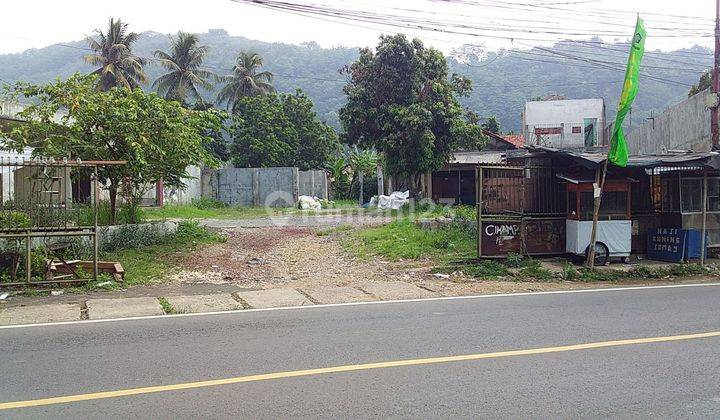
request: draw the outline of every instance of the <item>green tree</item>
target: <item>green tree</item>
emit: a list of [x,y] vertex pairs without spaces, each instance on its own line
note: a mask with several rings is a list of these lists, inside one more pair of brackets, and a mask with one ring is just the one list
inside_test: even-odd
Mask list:
[[[77,74],[64,81],[57,81],[47,85],[17,84],[13,93],[32,102],[19,116],[28,122],[15,128],[9,135],[9,146],[17,151],[31,146],[35,156],[89,160],[127,161],[125,165],[99,166],[99,181],[108,189],[113,223],[115,219],[117,197],[120,192],[127,197],[131,205],[152,185],[162,179],[166,185],[181,188],[188,177],[187,166],[205,164],[213,166],[217,163],[207,152],[203,145],[212,139],[205,134],[209,131],[219,129],[223,116],[216,110],[202,111],[188,110],[175,101],[168,101],[153,93],[148,94],[139,89],[114,88],[107,91],[98,91],[95,87],[97,77],[85,77]],[[53,118],[61,110],[63,116],[57,121]]]
[[171,37],[170,53],[158,50],[153,53],[161,65],[169,72],[156,79],[153,85],[161,96],[171,100],[185,101],[189,98],[197,102],[201,102],[200,89],[210,90],[214,87],[210,80],[218,78],[213,72],[202,69],[202,64],[208,52],[208,46],[199,44],[199,39],[197,35],[179,31],[176,37]]
[[413,196],[419,194],[420,174],[441,168],[461,144],[474,143],[483,137],[480,127],[468,121],[467,114],[458,101],[458,96],[466,95],[470,88],[470,81],[457,75],[449,76],[447,62],[442,53],[432,48],[425,48],[420,40],[408,41],[404,35],[382,36],[376,50],[362,49],[358,60],[346,69],[350,76],[350,80],[344,89],[348,102],[340,111],[344,140],[350,143],[377,150],[387,157],[386,168],[390,174],[408,179]]
[[334,195],[334,199],[342,199],[349,196],[350,183],[348,175],[348,161],[345,156],[339,155],[329,161],[328,165],[328,169],[330,173],[332,186]]
[[239,98],[235,104],[235,113],[230,131],[232,137],[231,160],[237,167],[255,167],[296,166],[303,170],[325,168],[339,145],[335,131],[330,127],[318,119],[314,111],[312,102],[303,92],[298,90],[293,94],[271,94],[260,96],[248,96]]
[[491,116],[489,117],[488,117],[486,122],[482,124],[482,128],[487,131],[493,133],[499,133],[500,131],[500,125],[495,116]]
[[226,104],[228,110],[233,109],[237,101],[241,98],[249,96],[256,96],[268,94],[275,91],[272,84],[273,78],[273,74],[268,71],[259,71],[263,64],[263,59],[259,54],[252,52],[247,52],[243,51],[238,56],[232,70],[232,74],[221,77],[221,81],[225,84],[218,94],[217,102],[221,105]]
[[98,87],[102,90],[108,90],[113,87],[124,87],[133,89],[147,82],[147,77],[142,67],[147,63],[145,59],[135,56],[132,51],[132,45],[138,40],[139,36],[136,32],[128,32],[128,24],[124,23],[119,19],[110,18],[106,34],[100,29],[95,29],[95,37],[87,37],[86,40],[89,46],[95,53],[84,56],[84,60],[89,64],[100,67],[91,74],[98,74]]
[[704,90],[712,86],[712,74],[708,71],[704,71],[701,75],[697,84],[693,84],[688,93],[688,97],[691,97]]

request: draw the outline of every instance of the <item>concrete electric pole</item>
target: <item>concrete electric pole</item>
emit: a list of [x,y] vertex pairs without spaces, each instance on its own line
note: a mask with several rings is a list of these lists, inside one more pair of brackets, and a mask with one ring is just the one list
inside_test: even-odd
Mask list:
[[[716,98],[720,90],[720,0],[716,0],[716,14],[715,37],[714,64],[712,74],[712,90]],[[711,111],[711,123],[712,145],[712,149],[718,149],[720,144],[720,133],[718,125],[720,118],[720,107],[716,105]]]

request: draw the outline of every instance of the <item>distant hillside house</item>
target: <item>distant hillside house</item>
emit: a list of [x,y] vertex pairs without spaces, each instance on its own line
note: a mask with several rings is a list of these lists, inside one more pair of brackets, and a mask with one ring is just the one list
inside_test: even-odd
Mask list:
[[544,146],[562,149],[576,149],[606,145],[604,136],[605,116],[605,106],[603,98],[589,99],[561,99],[557,97],[552,97],[545,100],[526,102],[522,115],[523,133],[526,145],[535,146]]
[[501,164],[505,162],[505,151],[522,147],[524,139],[522,136],[511,135],[507,136],[485,131],[488,138],[488,142],[482,151],[459,151],[454,154],[452,159],[440,170],[430,173],[426,173],[423,177],[423,196],[430,198],[436,203],[449,204],[476,205],[476,167],[482,165]]

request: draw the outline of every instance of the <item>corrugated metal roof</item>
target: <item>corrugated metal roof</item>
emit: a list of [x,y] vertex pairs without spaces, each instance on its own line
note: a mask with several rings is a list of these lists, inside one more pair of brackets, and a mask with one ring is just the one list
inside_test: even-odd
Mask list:
[[[659,155],[630,155],[628,161],[628,167],[650,168],[655,167],[671,165],[679,166],[684,165],[694,166],[701,165],[707,166],[716,169],[720,169],[720,154],[716,152],[678,152]],[[565,150],[552,148],[544,146],[534,146],[529,148],[529,152],[544,152],[552,155],[565,156],[571,158],[578,164],[590,168],[594,168],[604,163],[607,156],[607,148],[598,148],[582,150]]]
[[480,164],[503,163],[505,160],[505,153],[501,151],[479,151],[477,152],[456,152],[450,160],[448,164]]

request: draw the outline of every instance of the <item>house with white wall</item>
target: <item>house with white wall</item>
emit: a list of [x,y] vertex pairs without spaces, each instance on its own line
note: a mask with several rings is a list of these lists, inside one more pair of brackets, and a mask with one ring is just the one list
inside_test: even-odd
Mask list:
[[600,98],[584,99],[566,99],[556,96],[552,96],[542,100],[526,102],[525,107],[522,113],[523,133],[525,137],[525,145],[536,146],[545,146],[564,149],[575,149],[606,145],[604,130],[606,118],[604,100]]

